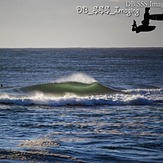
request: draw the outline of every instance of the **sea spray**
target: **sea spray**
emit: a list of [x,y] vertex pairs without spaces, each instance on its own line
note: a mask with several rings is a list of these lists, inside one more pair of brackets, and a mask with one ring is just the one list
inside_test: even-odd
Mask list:
[[65,76],[58,79],[53,82],[59,83],[64,82],[78,82],[82,83],[89,84],[96,82],[97,82],[97,80],[90,76],[84,73],[74,73],[71,75]]

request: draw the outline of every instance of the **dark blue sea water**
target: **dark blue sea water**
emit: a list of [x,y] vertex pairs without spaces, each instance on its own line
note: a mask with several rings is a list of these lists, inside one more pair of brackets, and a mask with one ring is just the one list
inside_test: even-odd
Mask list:
[[18,162],[94,162],[98,163],[107,162],[150,162],[152,163],[163,162],[163,48],[123,48],[117,49],[83,48],[65,49],[0,49],[0,84],[3,84],[0,88],[0,162],[9,162],[13,163]]

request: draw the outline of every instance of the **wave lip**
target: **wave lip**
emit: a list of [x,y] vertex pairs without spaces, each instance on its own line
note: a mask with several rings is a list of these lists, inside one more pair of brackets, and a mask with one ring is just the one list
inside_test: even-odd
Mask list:
[[108,88],[102,85],[97,82],[92,83],[90,84],[86,83],[74,82],[63,82],[61,83],[52,83],[36,85],[20,88],[21,91],[29,93],[33,93],[40,92],[46,94],[51,94],[55,96],[63,96],[67,94],[67,93],[74,94],[80,96],[100,95],[106,94],[119,93],[121,92],[116,90],[115,90],[111,88]]

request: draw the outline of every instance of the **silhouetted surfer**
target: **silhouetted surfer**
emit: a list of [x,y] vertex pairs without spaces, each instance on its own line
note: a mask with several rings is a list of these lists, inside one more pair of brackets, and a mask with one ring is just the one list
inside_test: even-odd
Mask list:
[[3,87],[2,83],[1,85],[0,83],[0,87]]
[[134,22],[132,26],[132,31],[136,31],[136,33],[143,32],[147,32],[152,31],[157,27],[153,26],[149,26],[150,22],[149,24],[150,19],[150,15],[149,12],[150,8],[145,8],[144,20],[142,21],[142,25],[138,26],[137,27],[135,19]]
[[158,20],[163,20],[163,14],[158,14],[150,15],[149,12],[150,8],[145,8],[144,20],[141,22],[143,24],[139,26],[137,26],[135,19],[132,26],[132,31],[136,31],[136,33],[143,32],[148,32],[152,31],[157,27],[155,26],[149,26],[150,23],[148,22],[151,20],[155,20],[160,21]]

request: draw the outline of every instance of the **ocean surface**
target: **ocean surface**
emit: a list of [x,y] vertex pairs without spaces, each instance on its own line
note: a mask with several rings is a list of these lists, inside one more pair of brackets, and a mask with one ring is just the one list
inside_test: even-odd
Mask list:
[[0,49],[0,88],[0,162],[8,163],[31,162],[66,162],[103,163],[107,162],[112,163],[134,162],[163,163],[163,48],[67,48],[63,49]]

